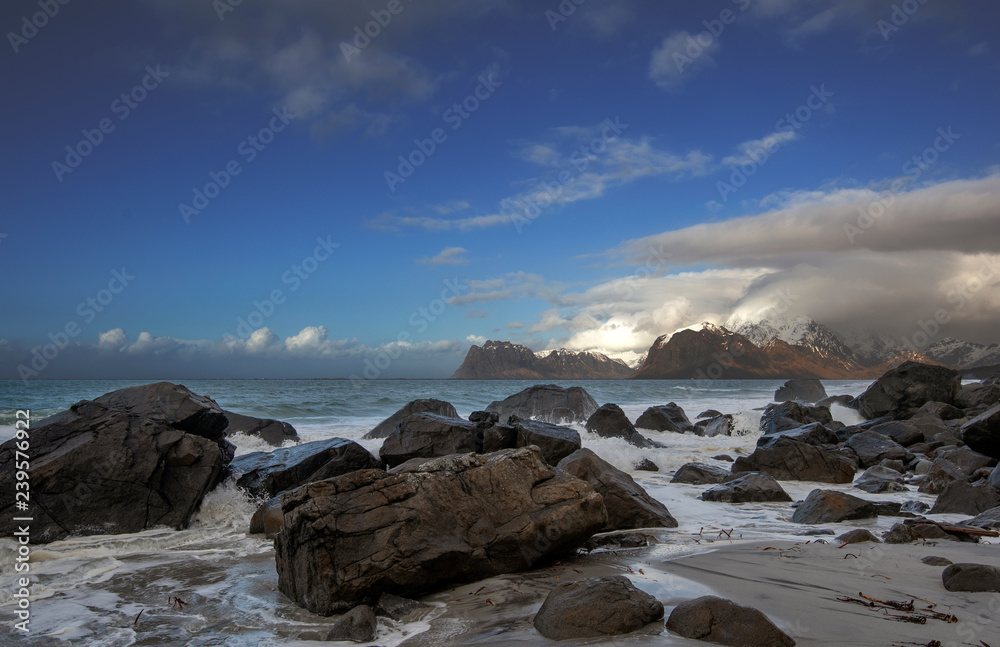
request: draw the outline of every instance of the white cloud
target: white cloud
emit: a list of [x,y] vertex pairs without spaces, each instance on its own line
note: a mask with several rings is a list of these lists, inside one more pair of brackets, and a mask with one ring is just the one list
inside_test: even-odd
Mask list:
[[460,247],[446,247],[435,256],[416,259],[415,263],[428,266],[457,265],[464,265],[469,263],[469,260],[463,256],[468,253],[467,249]]
[[666,90],[674,89],[703,70],[716,66],[713,54],[717,54],[721,47],[717,38],[711,36],[707,31],[692,36],[688,31],[676,31],[669,35],[653,50],[649,67],[649,77],[659,87]]
[[738,154],[724,157],[721,164],[728,166],[738,166],[751,163],[760,163],[760,160],[775,152],[779,147],[798,139],[798,134],[793,130],[788,130],[771,133],[759,139],[743,142],[737,146]]
[[472,344],[477,345],[483,345],[487,340],[487,338],[483,336],[479,336],[470,334],[466,337],[466,341]]
[[104,350],[116,351],[121,349],[127,344],[127,337],[123,328],[116,328],[99,334],[98,337],[98,347]]

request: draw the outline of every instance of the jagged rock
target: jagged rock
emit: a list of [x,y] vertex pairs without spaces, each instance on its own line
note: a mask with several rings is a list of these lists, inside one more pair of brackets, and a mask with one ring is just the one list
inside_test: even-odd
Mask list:
[[659,472],[659,468],[654,462],[647,458],[643,458],[633,467],[637,471]]
[[695,462],[691,462],[684,465],[679,468],[671,480],[671,483],[679,483],[699,485],[722,483],[729,474],[727,470],[707,464]]
[[930,401],[921,406],[913,417],[915,419],[924,419],[929,418],[943,421],[952,420],[963,418],[965,414],[960,408],[948,403]]
[[965,563],[960,563],[947,566],[942,573],[943,586],[949,591],[958,592],[1000,592],[1000,569],[992,565]]
[[533,624],[540,634],[552,640],[590,638],[628,634],[664,617],[664,606],[652,596],[638,589],[625,576],[604,576],[560,584],[549,593],[534,619]]
[[873,466],[864,472],[854,483],[854,487],[870,493],[900,492],[909,490],[907,489],[903,476],[900,472],[881,466]]
[[793,515],[793,522],[811,525],[826,523],[836,523],[851,520],[875,518],[878,514],[872,502],[837,491],[816,489],[809,494],[804,502],[797,507]]
[[463,363],[451,377],[455,379],[517,379],[521,380],[606,379],[623,379],[631,376],[635,371],[619,359],[612,359],[600,353],[589,351],[576,352],[562,349],[536,353],[524,346],[504,341],[487,340],[482,346],[472,345]]
[[501,401],[493,401],[485,411],[497,413],[501,421],[506,420],[512,415],[524,420],[539,420],[556,424],[584,423],[598,408],[596,401],[581,387],[562,388],[556,385],[537,385],[528,388]]
[[760,429],[765,435],[774,434],[793,429],[815,422],[826,424],[833,422],[832,416],[828,408],[824,407],[803,405],[796,402],[784,402],[780,404],[769,404],[760,420]]
[[885,436],[904,447],[908,447],[917,443],[924,442],[925,436],[920,427],[911,421],[889,421],[870,426],[869,431]]
[[915,541],[919,538],[911,528],[903,523],[897,523],[892,526],[890,530],[883,533],[883,542],[887,544],[903,544]]
[[418,601],[402,597],[388,593],[383,593],[379,598],[374,610],[377,616],[388,617],[397,621],[404,621],[430,608],[429,606]]
[[754,502],[792,502],[791,498],[771,476],[765,473],[757,472],[752,472],[732,478],[703,492],[701,498],[706,501],[735,503]]
[[997,462],[996,460],[974,451],[967,447],[961,447],[956,449],[941,451],[937,456],[942,459],[946,460],[957,467],[967,476],[971,476],[980,470],[987,467],[995,467]]
[[859,411],[867,420],[890,414],[895,416],[920,407],[930,401],[940,402],[953,405],[961,383],[961,375],[954,369],[908,361],[898,367],[889,371],[879,378],[862,394],[855,401]]
[[603,405],[589,417],[586,423],[586,428],[589,432],[604,438],[622,438],[632,445],[642,448],[654,447],[654,444],[638,432],[618,405],[612,403],[608,403]]
[[768,435],[762,435],[757,442],[757,447],[769,447],[773,445],[782,437],[817,446],[838,444],[838,436],[821,423],[812,423],[806,425]]
[[535,421],[523,421],[512,417],[511,421],[516,432],[516,447],[522,447],[535,446],[539,447],[545,460],[551,465],[556,465],[564,458],[581,448],[582,444],[578,431],[568,427]]
[[697,419],[712,418],[718,417],[723,415],[722,413],[716,410],[712,409],[708,409],[700,413],[697,417]]
[[993,530],[1000,529],[1000,506],[986,510],[977,516],[962,523],[964,525]]
[[363,469],[382,468],[382,463],[356,442],[340,438],[327,439],[266,452],[255,452],[236,457],[230,465],[230,472],[235,476],[237,485],[257,497],[273,497],[281,492],[312,482]]
[[194,434],[210,440],[221,440],[229,423],[226,414],[212,398],[195,394],[184,386],[167,382],[124,388],[101,396],[93,401],[112,410],[122,411],[138,417],[164,423],[176,429]]
[[377,619],[371,607],[366,605],[360,605],[355,607],[338,619],[331,628],[325,637],[325,641],[349,641],[361,643],[374,641],[377,633]]
[[765,471],[775,478],[781,480],[795,480],[834,483],[850,483],[854,480],[856,465],[846,457],[816,446],[790,439],[780,437],[767,447],[759,447],[749,456],[737,458],[732,468],[732,473]]
[[707,419],[700,420],[694,425],[693,432],[697,435],[705,437],[728,436],[732,435],[733,429],[733,415],[726,414]]
[[941,514],[956,513],[972,515],[977,515],[1000,505],[1000,492],[986,483],[981,483],[973,485],[966,481],[954,481],[944,488],[930,512],[932,514]]
[[286,441],[298,441],[298,436],[296,430],[290,424],[272,419],[263,419],[242,415],[227,411],[223,413],[229,423],[224,432],[225,436],[229,437],[235,434],[259,437],[270,445],[279,447]]
[[652,497],[627,474],[608,463],[587,448],[581,448],[560,461],[557,467],[580,479],[589,483],[603,498],[607,513],[607,523],[604,530],[624,530],[656,527],[675,528],[678,524],[663,504]]
[[879,539],[869,531],[865,529],[857,529],[855,530],[849,531],[837,537],[836,540],[842,544],[871,543],[882,543],[880,539]]
[[607,518],[603,500],[588,483],[548,466],[535,448],[519,448],[486,455],[469,454],[432,459],[412,471],[389,475],[379,470],[365,470],[297,488],[283,496],[284,527],[275,540],[279,590],[312,612],[327,615],[374,602],[383,592],[413,598],[452,583],[470,581],[532,568],[539,560],[571,551],[604,526]]
[[694,426],[680,406],[675,403],[671,402],[667,404],[649,407],[635,422],[635,427],[657,431],[682,432],[692,431]]
[[945,459],[938,458],[934,460],[925,480],[918,489],[919,492],[927,494],[938,494],[944,490],[946,486],[955,481],[963,481],[967,480],[967,476],[956,466]]
[[990,407],[1000,402],[1000,383],[988,380],[984,380],[979,383],[963,385],[960,389],[956,399],[956,405],[961,408],[966,409],[978,409]]
[[995,459],[1000,459],[1000,405],[996,405],[964,424],[961,428],[961,438],[971,449]]
[[873,431],[868,431],[852,436],[845,444],[858,455],[861,466],[867,468],[873,466],[886,459],[908,461],[912,456],[906,449],[890,438]]
[[757,646],[778,647],[794,647],[795,641],[779,629],[760,611],[714,596],[706,596],[681,603],[671,613],[666,624],[668,630],[685,638],[700,640],[735,647]]
[[[192,396],[166,400],[166,409],[155,410],[156,394],[164,392],[162,385],[153,385],[148,394],[138,386],[125,397],[107,398],[120,406],[131,403],[133,409],[157,417],[149,418],[87,400],[33,425],[30,432],[31,542],[46,543],[72,535],[115,534],[136,532],[158,526],[185,528],[206,494],[220,482],[236,448],[224,439],[225,417],[217,407],[199,406],[200,397],[180,389]],[[16,437],[0,445],[0,486],[10,493],[15,491],[19,446]],[[10,536],[19,528],[13,517],[24,516],[16,511],[13,493],[0,504],[0,536]]]
[[914,517],[917,515],[902,510],[902,503],[890,501],[872,501],[878,516],[897,517]]
[[458,418],[459,416],[453,405],[445,401],[434,399],[418,399],[410,402],[381,422],[364,436],[365,439],[385,438],[393,432],[401,421],[411,415],[418,413],[431,413],[447,418]]
[[795,401],[809,403],[815,403],[827,397],[827,394],[821,381],[817,379],[806,379],[798,378],[786,381],[784,385],[776,390],[774,397],[775,402]]
[[460,418],[450,418],[428,413],[419,413],[408,416],[399,422],[396,428],[385,440],[379,451],[379,457],[390,468],[413,458],[427,458],[472,452],[482,452],[482,437],[477,437],[477,424]]
[[251,518],[249,529],[249,534],[264,534],[267,539],[273,539],[276,534],[280,532],[283,520],[280,497],[273,497],[259,506]]
[[470,421],[478,424],[482,424],[487,426],[499,424],[499,414],[494,412],[480,411],[474,411],[469,416]]

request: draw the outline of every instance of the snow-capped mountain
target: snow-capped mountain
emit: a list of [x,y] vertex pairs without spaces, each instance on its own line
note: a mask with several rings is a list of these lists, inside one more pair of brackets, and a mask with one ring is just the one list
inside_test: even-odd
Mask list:
[[985,345],[959,340],[952,337],[946,337],[930,345],[922,351],[924,355],[940,363],[961,369],[1000,364],[1000,344]]
[[857,361],[851,348],[840,339],[832,330],[803,315],[791,316],[793,317],[760,319],[741,316],[733,316],[726,323],[724,327],[747,338],[759,347],[764,347],[767,343],[776,338],[792,346],[802,346],[810,349],[822,357],[848,362]]
[[472,345],[463,363],[451,377],[458,379],[618,379],[628,377],[633,373],[633,369],[620,359],[613,359],[594,351],[575,352],[564,349],[543,351],[536,353],[526,347],[505,341],[495,341],[489,340],[481,346]]
[[875,366],[891,360],[901,352],[906,350],[900,340],[884,332],[868,327],[855,327],[857,328],[843,329],[838,331],[839,336],[850,349],[859,363],[868,366]]

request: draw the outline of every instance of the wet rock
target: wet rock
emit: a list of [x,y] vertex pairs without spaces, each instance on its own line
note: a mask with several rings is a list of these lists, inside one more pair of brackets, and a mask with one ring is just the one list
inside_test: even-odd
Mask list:
[[692,462],[684,465],[677,470],[670,483],[680,483],[700,485],[709,484],[717,484],[722,482],[729,476],[729,472],[724,469],[702,463]]
[[993,470],[988,478],[988,483],[996,489],[1000,490],[1000,465]]
[[741,606],[731,601],[714,596],[705,596],[700,598],[681,603],[671,613],[666,624],[668,630],[685,638],[699,640],[737,647],[744,647],[749,645],[775,647],[794,647],[795,641],[779,629],[761,612],[750,607]]
[[1000,529],[1000,507],[994,507],[983,512],[972,519],[963,522],[964,525],[990,530],[995,530]]
[[576,477],[589,483],[603,498],[607,513],[607,523],[603,530],[624,530],[656,527],[675,528],[678,524],[663,504],[652,497],[626,473],[616,468],[602,459],[589,449],[583,448],[578,450],[558,463],[557,467]]
[[556,385],[535,385],[509,397],[502,401],[495,401],[488,406],[486,411],[498,413],[501,421],[507,420],[512,415],[524,420],[538,420],[555,424],[584,423],[598,408],[596,401],[581,387],[562,388]]
[[954,449],[942,451],[937,454],[938,457],[948,461],[957,467],[967,476],[971,476],[981,469],[987,467],[995,467],[997,462],[996,460],[974,451],[967,447],[962,447]]
[[927,494],[937,494],[941,492],[951,483],[957,481],[963,481],[967,480],[967,476],[959,468],[943,458],[939,458],[934,460],[925,480],[918,489],[919,492]]
[[681,407],[675,403],[650,407],[635,421],[635,427],[657,431],[680,432],[689,432],[693,430],[693,425]]
[[628,634],[664,617],[663,605],[650,595],[638,589],[625,576],[604,576],[561,584],[551,591],[534,618],[533,624],[540,634],[552,640],[591,638]]
[[226,414],[212,398],[195,394],[182,385],[165,382],[130,387],[105,394],[92,401],[111,410],[126,412],[134,416],[160,422],[179,430],[212,440],[220,441],[229,423]]
[[429,609],[429,606],[418,601],[402,597],[388,593],[383,593],[379,598],[374,610],[377,616],[387,617],[400,622],[405,621],[416,616]]
[[757,442],[757,447],[770,447],[780,438],[786,438],[817,446],[834,445],[838,443],[838,436],[821,423],[813,423],[806,425],[769,435],[762,435]]
[[842,544],[871,543],[882,543],[881,540],[874,535],[869,530],[863,529],[857,529],[855,530],[849,531],[837,537],[836,540]]
[[589,432],[604,438],[622,438],[632,445],[642,448],[648,448],[656,446],[651,441],[643,436],[638,432],[618,405],[611,403],[603,405],[588,418],[585,426]]
[[380,423],[365,435],[364,439],[386,438],[393,432],[401,421],[411,415],[418,413],[431,413],[447,418],[459,418],[458,414],[453,405],[445,401],[434,399],[417,399],[408,403]]
[[659,468],[654,462],[647,458],[643,458],[633,467],[637,471],[659,472]]
[[964,424],[961,428],[961,436],[963,441],[972,449],[993,459],[1000,459],[1000,405],[996,405]]
[[390,468],[413,458],[429,458],[457,454],[482,451],[482,437],[477,438],[477,424],[460,418],[451,418],[429,413],[419,413],[408,416],[399,422],[395,430],[388,435],[379,451],[379,458]]
[[619,531],[613,532],[603,533],[596,535],[590,539],[584,544],[583,549],[589,552],[600,549],[624,549],[641,548],[654,545],[658,543],[654,535],[632,531]]
[[1000,505],[1000,492],[985,483],[981,483],[974,485],[966,481],[954,481],[944,488],[929,514],[960,514],[977,515]]
[[694,425],[693,432],[697,435],[704,437],[731,436],[734,430],[733,423],[733,415],[720,415],[712,418],[700,420]]
[[837,491],[816,489],[812,491],[803,503],[798,506],[793,515],[793,522],[810,525],[826,523],[836,523],[851,520],[876,518],[877,514],[875,507],[871,502],[846,494]]
[[975,592],[1000,592],[1000,569],[992,565],[965,563],[947,565],[942,574],[943,585],[948,591]]
[[260,505],[253,515],[250,522],[249,529],[249,534],[264,534],[267,539],[273,539],[276,534],[280,532],[283,520],[280,497],[275,497]]
[[852,483],[856,472],[856,466],[849,458],[816,446],[790,439],[780,437],[767,447],[758,447],[750,456],[737,458],[732,468],[733,473],[766,471],[774,478],[781,480],[795,480],[834,483]]
[[366,605],[360,605],[353,608],[349,612],[338,618],[325,637],[325,641],[348,641],[361,643],[374,641],[377,633],[377,620],[372,608]]
[[717,460],[731,463],[735,460],[730,456],[726,454],[721,454],[712,457],[713,460]]
[[536,421],[520,421],[516,417],[511,419],[511,423],[516,432],[516,447],[522,447],[535,446],[539,447],[545,460],[551,465],[555,465],[564,458],[582,447],[582,443],[578,432],[572,428]]
[[854,487],[870,493],[902,492],[908,490],[901,473],[882,466],[873,466],[861,475],[854,483]]
[[817,379],[802,379],[798,378],[786,381],[784,385],[776,390],[774,397],[775,402],[796,401],[808,403],[815,403],[827,397],[827,394],[821,381]]
[[228,411],[224,413],[229,424],[224,431],[226,438],[238,434],[259,437],[270,445],[279,447],[286,441],[298,441],[298,436],[296,430],[290,424],[272,419],[262,419],[234,413]]
[[855,398],[849,395],[834,395],[822,399],[814,403],[818,406],[827,407],[828,409],[835,405],[841,406],[847,408],[852,408],[852,404]]
[[778,482],[768,474],[759,472],[736,475],[732,479],[704,491],[701,496],[702,500],[709,501],[734,503],[755,502],[791,502],[791,498],[782,488]]
[[712,409],[708,409],[700,413],[697,417],[697,419],[711,418],[718,417],[724,414],[716,410]]
[[858,455],[861,465],[866,468],[873,466],[886,459],[908,461],[912,456],[906,449],[888,437],[873,431],[868,431],[852,436],[845,445]]
[[760,426],[761,431],[766,435],[778,433],[813,423],[827,424],[833,421],[830,411],[825,407],[804,405],[796,402],[783,402],[785,403],[768,405],[761,419]]
[[924,442],[925,438],[923,431],[917,425],[910,421],[889,421],[870,426],[869,431],[888,437],[895,442],[904,447],[908,447],[917,443]]
[[881,376],[862,394],[856,400],[857,408],[864,417],[871,419],[885,415],[904,416],[931,401],[953,405],[961,383],[961,376],[955,369],[909,361]]

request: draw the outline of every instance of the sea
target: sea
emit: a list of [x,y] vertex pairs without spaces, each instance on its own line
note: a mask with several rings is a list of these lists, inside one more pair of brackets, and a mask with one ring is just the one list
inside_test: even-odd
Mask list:
[[[32,547],[30,561],[30,622],[27,633],[15,628],[22,599],[15,566],[18,546],[12,538],[0,538],[0,644],[117,646],[144,645],[317,645],[301,637],[310,629],[320,630],[331,622],[296,607],[278,591],[272,542],[246,532],[257,504],[227,481],[207,496],[189,528],[178,531],[161,527],[127,535],[76,537]],[[674,472],[686,462],[699,461],[729,468],[719,455],[734,457],[751,453],[759,436],[759,417],[782,382],[769,380],[599,381],[575,380],[554,383],[585,388],[599,404],[616,402],[633,421],[649,406],[675,402],[693,419],[707,409],[735,415],[736,435],[706,439],[689,434],[642,432],[667,446],[661,449],[638,449],[622,440],[598,438],[577,425],[583,444],[632,477],[670,510],[681,526],[663,536],[654,553],[661,558],[712,550],[713,541],[814,540],[816,529],[792,524],[789,504],[734,504],[702,502],[697,496],[707,487],[669,483]],[[537,383],[528,381],[425,380],[169,380],[215,399],[224,409],[251,416],[283,420],[294,426],[303,442],[339,437],[354,440],[376,454],[382,441],[362,439],[363,435],[406,403],[417,398],[438,398],[452,403],[462,417]],[[51,381],[0,381],[0,443],[13,436],[16,410],[30,410],[33,425],[81,400],[147,381]],[[414,643],[435,624],[433,613],[416,622],[402,623],[381,619],[376,644],[388,647]],[[829,395],[860,394],[869,381],[825,381]],[[239,454],[273,449],[254,437],[232,437]],[[934,497],[911,492],[863,496],[873,500],[920,500],[932,505]],[[820,483],[782,482],[793,500],[801,500]],[[849,425],[861,422],[856,411],[834,405],[833,417]],[[887,518],[856,523],[875,532],[888,529],[896,520]],[[643,457],[655,462],[660,472],[639,472],[632,469]],[[652,575],[636,585],[654,592],[663,586]],[[851,485],[831,486],[851,492]],[[846,528],[830,525],[837,535]]]

